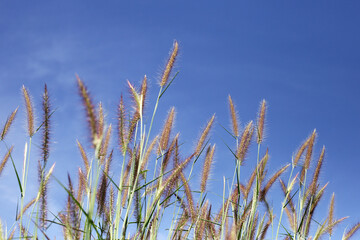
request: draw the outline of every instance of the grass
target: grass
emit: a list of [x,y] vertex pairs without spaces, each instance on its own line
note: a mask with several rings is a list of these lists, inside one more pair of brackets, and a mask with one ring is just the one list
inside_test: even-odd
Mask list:
[[[177,75],[172,73],[179,47],[176,40],[160,81],[159,91],[152,114],[151,121],[147,123],[144,117],[145,102],[147,98],[147,80],[146,75],[139,89],[127,82],[133,106],[125,106],[123,95],[117,108],[117,126],[107,125],[102,104],[95,105],[83,80],[76,76],[79,93],[87,119],[90,149],[85,149],[82,142],[76,141],[83,162],[77,173],[69,175],[66,183],[60,181],[54,176],[55,164],[48,163],[50,151],[52,118],[54,111],[51,106],[46,84],[42,100],[42,120],[39,126],[35,126],[33,104],[28,90],[24,86],[22,90],[27,116],[27,127],[28,141],[25,145],[24,158],[22,164],[12,158],[13,147],[7,145],[6,136],[14,121],[18,109],[14,110],[7,119],[1,132],[1,141],[7,150],[0,164],[0,173],[8,165],[14,169],[20,191],[20,206],[17,211],[16,222],[7,230],[0,221],[0,239],[50,239],[49,225],[52,225],[62,229],[64,239],[158,239],[160,234],[166,233],[169,239],[288,239],[296,240],[332,238],[335,227],[347,218],[334,219],[334,193],[331,199],[329,208],[324,219],[315,219],[315,211],[320,204],[327,186],[319,184],[319,176],[325,154],[324,146],[313,170],[310,168],[317,134],[315,130],[303,143],[287,165],[281,167],[272,175],[268,177],[268,149],[262,155],[264,128],[266,118],[267,104],[264,99],[260,104],[258,118],[241,128],[239,123],[235,105],[229,95],[230,118],[232,129],[224,129],[234,140],[235,150],[225,143],[232,155],[234,164],[227,164],[234,170],[229,182],[224,177],[222,201],[214,204],[210,201],[207,185],[216,147],[211,141],[209,134],[215,122],[215,114],[207,121],[193,150],[184,150],[179,135],[173,133],[175,114],[175,108],[171,108],[158,135],[154,136],[153,127],[160,101],[163,95],[169,88]],[[63,210],[51,216],[48,201],[48,181],[55,181],[62,190],[67,200]],[[242,177],[242,169],[251,144],[257,144],[256,165],[247,180]],[[25,197],[28,193],[27,185],[29,168],[37,165],[38,174],[38,189],[29,202],[25,202]],[[36,164],[31,156],[33,135],[42,135],[41,158]],[[279,181],[283,194],[281,203],[271,207],[269,190]],[[200,186],[195,186],[192,182],[195,166],[203,162]],[[121,156],[121,169],[118,174],[111,171],[115,151],[119,151]],[[360,227],[359,222],[344,233],[342,239],[351,239]],[[112,149],[110,139],[115,133],[118,147]],[[191,152],[183,158],[181,152]],[[219,210],[212,207],[220,205]],[[277,209],[281,213],[276,216]]]

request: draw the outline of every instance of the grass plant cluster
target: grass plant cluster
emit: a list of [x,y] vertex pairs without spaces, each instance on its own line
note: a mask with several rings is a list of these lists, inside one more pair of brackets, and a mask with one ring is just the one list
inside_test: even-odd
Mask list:
[[[57,235],[57,239],[157,239],[165,224],[167,239],[239,239],[243,240],[270,239],[304,240],[331,239],[335,227],[346,218],[334,219],[334,193],[331,199],[326,219],[315,219],[314,214],[320,203],[327,186],[319,184],[319,174],[324,161],[325,151],[324,146],[319,157],[314,156],[314,145],[317,134],[315,130],[302,144],[292,157],[292,162],[279,168],[273,175],[268,175],[268,150],[262,151],[267,104],[265,100],[261,102],[258,117],[241,128],[232,98],[228,96],[230,119],[232,128],[226,131],[233,137],[235,148],[227,146],[233,157],[227,165],[235,170],[229,181],[224,181],[222,202],[214,205],[220,207],[215,209],[209,199],[207,189],[208,179],[216,148],[215,144],[211,144],[209,134],[214,124],[215,115],[211,116],[205,125],[197,142],[190,154],[182,157],[183,147],[179,135],[173,133],[175,109],[171,108],[159,133],[155,135],[152,130],[160,100],[178,74],[171,73],[178,53],[179,44],[175,41],[167,63],[159,82],[159,91],[152,114],[150,122],[146,122],[143,114],[147,97],[148,84],[145,76],[139,89],[128,81],[132,106],[126,106],[122,96],[117,108],[117,127],[106,123],[102,104],[95,105],[84,82],[77,76],[77,85],[87,119],[91,148],[87,149],[85,144],[77,141],[77,145],[82,159],[82,164],[76,175],[69,175],[66,183],[58,181],[54,175],[55,163],[49,163],[51,137],[50,132],[53,110],[50,103],[46,84],[42,98],[42,119],[39,127],[34,124],[34,109],[28,89],[23,86],[22,90],[27,116],[27,128],[28,140],[25,146],[23,163],[12,157],[13,147],[7,145],[6,136],[16,116],[18,109],[14,110],[7,119],[0,133],[2,149],[7,149],[4,157],[0,163],[0,175],[5,166],[13,169],[20,189],[19,204],[15,223],[7,230],[0,221],[0,239],[51,239],[50,226],[56,226],[62,229],[63,237]],[[62,189],[67,200],[63,210],[52,216],[48,208],[48,181],[54,181]],[[29,168],[37,165],[38,173],[38,190],[31,201],[25,203],[25,197]],[[241,172],[251,143],[257,145],[256,167],[252,171],[248,179],[243,179]],[[34,134],[42,134],[41,157],[36,163],[30,156]],[[283,201],[272,206],[269,203],[269,190],[278,182],[283,192]],[[120,151],[122,167],[119,173],[111,171],[115,151]],[[200,186],[195,186],[191,181],[195,164],[202,168]],[[342,240],[351,239],[360,227],[360,222],[344,232]],[[116,134],[117,144],[110,144],[111,137]],[[315,169],[310,169],[312,159],[316,160]],[[274,215],[275,209],[279,209],[280,215]]]

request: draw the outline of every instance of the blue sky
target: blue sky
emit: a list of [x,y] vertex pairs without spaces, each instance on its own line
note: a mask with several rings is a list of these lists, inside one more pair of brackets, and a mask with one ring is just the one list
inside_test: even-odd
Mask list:
[[[74,172],[81,163],[75,144],[76,138],[86,143],[87,135],[84,116],[77,93],[75,77],[76,73],[84,80],[96,101],[102,101],[108,114],[108,122],[115,123],[115,110],[121,93],[127,93],[126,80],[139,84],[145,73],[150,81],[150,97],[156,98],[159,77],[174,39],[180,42],[180,54],[175,69],[181,72],[165,96],[158,115],[158,127],[162,125],[163,118],[171,106],[175,106],[177,111],[175,127],[187,147],[192,148],[202,126],[213,113],[217,115],[211,142],[217,143],[216,160],[211,178],[221,180],[223,174],[231,176],[233,163],[221,139],[229,140],[219,124],[229,127],[227,97],[231,93],[243,124],[255,119],[260,101],[266,98],[268,105],[265,147],[270,147],[270,173],[291,160],[291,155],[315,127],[318,133],[315,156],[319,155],[322,145],[326,146],[326,159],[320,179],[321,183],[330,182],[323,201],[325,211],[332,192],[336,193],[336,217],[351,216],[337,231],[341,233],[345,227],[360,220],[360,194],[357,188],[359,163],[357,150],[360,146],[360,113],[358,105],[360,90],[360,34],[358,27],[360,20],[360,3],[355,1],[252,1],[198,1],[194,2],[172,1],[82,1],[0,1],[0,108],[1,112],[0,123],[4,123],[8,114],[20,105],[20,110],[15,125],[9,135],[9,144],[14,144],[17,161],[21,163],[25,140],[25,116],[20,93],[21,86],[26,85],[33,97],[39,113],[41,109],[40,100],[44,83],[47,83],[52,99],[53,107],[57,109],[53,119],[53,141],[50,161],[56,162],[56,176],[63,179],[68,171]],[[0,188],[4,194],[0,194],[0,204],[8,207],[0,209],[0,217],[12,223],[18,194],[13,171],[9,164],[0,179]],[[51,203],[55,210],[62,206],[66,200],[53,182],[55,201]],[[248,157],[246,167],[250,170],[256,160],[253,156]],[[215,192],[218,182],[214,180],[210,187]],[[40,152],[35,146],[32,156],[38,156]],[[5,154],[4,146],[0,146],[0,155]],[[149,102],[149,112],[153,105]]]

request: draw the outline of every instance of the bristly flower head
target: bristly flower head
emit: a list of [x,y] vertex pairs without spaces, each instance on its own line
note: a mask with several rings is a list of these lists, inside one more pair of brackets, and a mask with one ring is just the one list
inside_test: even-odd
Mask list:
[[173,46],[173,49],[170,55],[169,59],[167,63],[164,71],[162,75],[160,85],[161,87],[165,86],[169,78],[170,74],[175,62],[176,58],[178,54],[178,50],[179,46],[178,47],[178,43],[175,39]]
[[257,143],[260,144],[263,140],[265,119],[266,109],[266,101],[264,100],[263,99],[260,106],[259,117],[258,115],[257,132]]
[[43,136],[42,147],[43,163],[44,167],[49,157],[49,153],[50,135],[50,125],[51,109],[51,105],[49,100],[49,96],[47,88],[47,87],[46,83],[44,87],[43,102],[42,101],[43,109]]
[[254,129],[253,127],[253,123],[254,122],[250,121],[245,128],[243,132],[237,149],[236,156],[238,161],[242,164],[244,160],[250,144],[252,137]]
[[18,106],[11,114],[7,119],[0,136],[0,141],[2,141],[5,137],[15,117],[18,109]]
[[238,118],[231,96],[229,95],[228,97],[230,110],[232,125],[233,132],[235,136],[235,137],[239,137],[239,127],[238,129],[239,123]]
[[90,97],[88,91],[86,87],[80,78],[76,75],[79,91],[81,97],[86,110],[87,118],[89,123],[91,135],[92,143],[95,148],[99,143],[99,137],[97,133],[98,129],[98,124],[97,117],[95,111],[94,106]]
[[22,88],[23,95],[25,102],[26,107],[27,117],[28,133],[30,137],[32,137],[34,133],[34,115],[33,106],[30,95],[29,94],[27,89],[26,89],[24,85]]
[[170,137],[171,131],[172,130],[175,117],[175,109],[173,106],[168,114],[168,115],[167,119],[163,127],[162,133],[161,133],[159,141],[158,155],[159,155],[164,151],[167,149]]
[[203,130],[199,139],[196,146],[195,151],[196,155],[200,154],[204,144],[211,129],[215,118],[215,113],[208,122],[206,126]]
[[206,189],[207,184],[207,180],[208,180],[214,155],[215,148],[215,144],[211,147],[210,145],[207,150],[202,173],[201,184],[200,188],[202,193],[204,193]]

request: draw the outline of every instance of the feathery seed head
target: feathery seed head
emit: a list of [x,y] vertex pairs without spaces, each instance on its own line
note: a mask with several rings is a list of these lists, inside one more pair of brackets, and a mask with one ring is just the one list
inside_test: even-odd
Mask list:
[[167,63],[164,71],[162,75],[160,85],[161,87],[165,86],[168,81],[171,71],[173,68],[176,58],[178,54],[178,50],[179,48],[178,43],[175,39],[173,46],[173,49],[170,55],[169,59]]
[[18,221],[25,212],[36,202],[36,198],[34,198],[26,204],[21,211],[21,213],[17,216],[16,220]]
[[76,75],[79,92],[81,98],[86,110],[86,113],[90,129],[90,133],[93,147],[95,148],[99,145],[100,141],[99,142],[100,139],[97,133],[98,129],[98,121],[95,112],[94,106],[90,97],[88,91],[86,87],[78,75]]
[[126,115],[124,103],[123,99],[123,95],[121,95],[120,104],[119,102],[118,111],[118,139],[121,151],[122,151],[123,155],[125,154],[127,145],[125,137],[127,133],[126,130]]
[[14,119],[16,115],[18,108],[18,106],[11,114],[7,119],[5,124],[1,133],[0,140],[1,142],[4,139]]
[[180,133],[177,133],[175,137],[173,139],[170,145],[164,155],[166,155],[163,158],[161,171],[164,172],[166,169],[170,159],[175,149],[176,141],[177,143]]
[[242,164],[244,160],[250,144],[252,137],[254,129],[253,127],[253,123],[254,122],[250,121],[245,128],[242,134],[239,145],[238,146],[236,154],[238,162],[239,160],[240,162],[240,164]]
[[260,108],[260,110],[258,118],[257,131],[257,143],[260,144],[263,140],[264,130],[264,126],[266,110],[266,101],[264,100],[262,100]]
[[150,155],[154,148],[154,147],[158,140],[159,136],[157,135],[150,144],[146,151],[143,161],[142,160],[141,170],[144,170],[146,165],[147,165]]
[[349,231],[348,229],[348,231],[342,239],[344,240],[348,240],[349,239],[358,231],[360,227],[360,223],[355,224]]
[[27,119],[28,133],[30,137],[32,137],[34,133],[34,113],[33,106],[30,95],[29,94],[27,89],[26,89],[24,85],[22,88],[23,95],[25,102],[26,109],[27,115]]
[[43,98],[42,106],[43,108],[43,119],[42,138],[42,148],[41,146],[43,161],[43,168],[44,168],[46,164],[49,157],[49,153],[50,135],[50,118],[51,114],[50,111],[50,104],[49,97],[48,93],[47,86],[45,83]]
[[310,138],[308,138],[301,146],[297,152],[293,161],[293,165],[296,166],[305,150],[309,143]]
[[203,167],[201,182],[201,187],[200,185],[201,192],[205,192],[207,184],[207,181],[209,177],[210,172],[213,159],[215,148],[215,143],[212,148],[210,145],[207,150],[205,159]]
[[107,151],[109,146],[111,134],[112,129],[112,125],[110,124],[108,127],[107,131],[106,132],[105,138],[102,142],[102,144],[100,150],[100,162],[102,165],[107,154]]
[[201,151],[203,147],[204,142],[206,141],[207,137],[208,136],[212,126],[215,118],[215,113],[208,122],[206,126],[202,132],[202,133],[199,139],[195,149],[195,153],[196,155],[200,154]]
[[[334,200],[335,194],[333,193],[331,198],[329,210],[328,215],[328,225],[332,225],[334,221]],[[333,234],[333,227],[330,227],[328,231],[330,236]]]
[[232,100],[231,96],[229,95],[228,97],[230,110],[232,125],[233,132],[235,137],[239,137],[239,130],[238,126],[239,126],[238,116],[236,112],[235,107]]
[[196,154],[193,154],[190,156],[181,163],[176,167],[168,178],[163,182],[162,186],[161,186],[159,191],[157,191],[157,195],[156,195],[155,199],[159,199],[162,194],[162,193],[166,188],[173,180],[175,178],[179,177],[179,175],[187,165],[190,161],[195,155]]
[[104,116],[103,109],[101,101],[98,105],[98,126],[97,133],[100,138],[102,138],[104,129]]
[[0,176],[10,156],[13,149],[13,145],[8,151],[4,157],[0,164]]
[[142,97],[137,91],[133,85],[128,81],[127,80],[128,86],[129,86],[132,98],[135,103],[135,111],[139,113],[141,112],[142,106]]
[[142,103],[142,113],[144,110],[145,104],[147,93],[148,88],[147,83],[147,78],[145,74],[141,87],[141,91],[140,92]]
[[[133,115],[130,121],[127,132],[127,138],[125,139],[125,143],[126,145],[128,144],[133,140],[137,124],[140,119],[140,113],[136,111]],[[129,150],[126,146],[126,147],[124,148]]]
[[291,164],[287,164],[287,165],[283,167],[274,174],[269,180],[265,186],[262,190],[260,195],[260,199],[264,199],[267,193],[271,187],[274,183],[280,176],[290,165]]
[[79,141],[77,139],[77,144],[80,151],[80,153],[84,163],[86,174],[87,175],[88,175],[90,167],[89,164],[88,158],[83,147]]
[[194,219],[196,218],[195,214],[196,215],[195,211],[193,198],[191,190],[187,180],[182,172],[180,172],[180,176],[184,186],[185,190],[185,194],[187,199],[188,205],[187,207],[191,210],[190,211],[192,219]]
[[300,182],[300,183],[304,184],[306,183],[303,183],[305,176],[306,171],[308,170],[310,166],[310,162],[312,157],[313,149],[314,144],[316,135],[316,130],[315,128],[313,132],[308,139],[307,151],[305,157],[305,161],[301,171]]
[[81,202],[84,194],[86,190],[86,177],[82,171],[82,169],[80,168],[78,168],[78,185],[77,194],[76,198],[78,202]]
[[309,140],[309,144],[307,150],[305,161],[305,169],[308,169],[309,168],[312,155],[313,151],[313,148],[316,136],[316,130],[315,128]]
[[[257,166],[253,171],[247,183],[246,188],[244,187],[243,191],[242,191],[244,195],[244,198],[247,199],[254,181],[258,173],[259,178],[262,179],[263,177],[264,171],[269,157],[268,153],[268,149],[267,149],[265,154]],[[241,189],[241,184],[240,187]]]
[[320,171],[322,166],[325,153],[325,146],[323,146],[322,151],[319,157],[318,161],[313,177],[312,181],[310,185],[312,195],[313,194],[315,194],[316,188],[318,184],[319,174],[320,176]]
[[171,131],[172,129],[175,116],[175,108],[173,107],[171,108],[166,121],[163,127],[162,133],[161,133],[159,141],[158,155],[162,154],[163,151],[167,151],[165,150],[167,149]]

